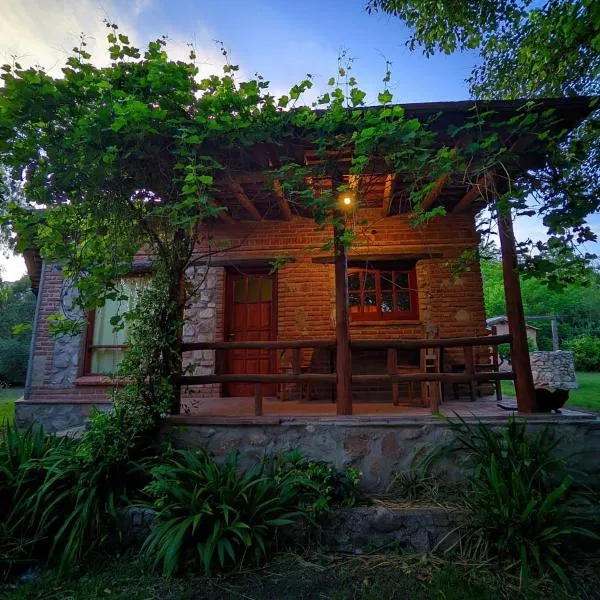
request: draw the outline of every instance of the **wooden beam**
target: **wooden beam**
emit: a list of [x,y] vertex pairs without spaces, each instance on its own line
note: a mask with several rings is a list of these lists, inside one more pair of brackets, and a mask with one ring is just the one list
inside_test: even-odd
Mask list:
[[277,178],[273,182],[273,188],[280,208],[282,212],[283,216],[286,221],[290,221],[292,218],[292,212],[289,203],[285,197],[279,180]]
[[336,340],[336,406],[338,415],[352,415],[351,385],[352,371],[349,319],[349,307],[347,253],[347,249],[343,242],[344,227],[336,227],[334,231],[335,268]]
[[447,182],[450,176],[450,173],[445,173],[437,179],[435,183],[433,188],[431,189],[423,200],[421,204],[422,209],[426,211],[430,209],[439,197],[441,193],[443,188]]
[[515,376],[515,385],[519,412],[527,414],[537,412],[537,403],[530,362],[526,331],[526,326],[519,277],[515,238],[509,204],[504,204],[500,206],[497,202],[498,224],[502,258],[503,274],[506,302],[509,331],[512,336],[511,355],[511,361]]
[[249,199],[240,183],[233,181],[228,184],[230,189],[242,206],[251,216],[254,220],[261,221],[261,216],[259,212],[253,202]]
[[470,206],[479,196],[483,196],[486,192],[492,188],[494,177],[493,171],[489,171],[483,174],[465,195],[464,195],[451,212],[457,213],[461,212]]
[[215,202],[212,199],[209,203],[212,207],[220,209],[217,214],[217,217],[222,221],[227,224],[232,224],[236,222],[233,219],[228,213],[226,209]]
[[[405,262],[426,259],[439,258],[443,257],[443,252],[435,251],[428,252],[425,251],[416,253],[416,252],[388,254],[348,255],[349,262],[358,262],[363,261],[374,262],[383,261],[388,262],[392,261]],[[335,256],[331,255],[317,256],[311,259],[313,263],[324,264],[334,264],[335,260]]]
[[386,177],[386,179],[383,196],[383,203],[382,212],[383,216],[388,216],[390,213],[393,196],[395,185],[396,177],[396,173],[389,173]]

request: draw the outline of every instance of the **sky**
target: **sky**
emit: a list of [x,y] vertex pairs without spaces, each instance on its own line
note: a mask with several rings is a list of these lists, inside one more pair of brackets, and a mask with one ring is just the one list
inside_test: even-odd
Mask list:
[[[0,21],[0,61],[12,62],[14,56],[23,65],[40,64],[59,76],[60,69],[72,47],[79,44],[80,34],[85,34],[90,50],[103,54],[107,29],[103,21],[107,19],[118,24],[122,33],[126,33],[134,43],[141,45],[162,35],[168,35],[170,54],[177,58],[185,58],[193,44],[202,75],[221,72],[222,58],[217,40],[229,51],[233,63],[239,65],[242,78],[259,73],[271,82],[272,93],[280,96],[310,73],[314,76],[315,87],[309,101],[326,88],[327,79],[336,73],[338,56],[344,52],[353,59],[352,68],[360,88],[367,92],[367,103],[375,103],[385,71],[386,59],[392,63],[392,90],[395,102],[418,102],[469,99],[466,81],[478,55],[472,52],[426,58],[419,51],[411,52],[404,46],[409,34],[398,19],[385,15],[365,13],[365,0],[177,0],[2,0],[2,17]],[[21,257],[0,255],[1,278],[10,281],[18,278],[26,271]],[[518,239],[543,237],[545,230],[540,220],[533,217],[517,220],[516,229]],[[600,215],[595,215],[590,222],[600,232]],[[586,250],[599,253],[598,244],[588,245]]]

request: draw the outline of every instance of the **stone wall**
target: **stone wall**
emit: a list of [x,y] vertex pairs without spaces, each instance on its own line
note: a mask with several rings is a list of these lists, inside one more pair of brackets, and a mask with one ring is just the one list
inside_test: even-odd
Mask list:
[[61,432],[85,425],[92,410],[106,411],[111,409],[112,405],[106,402],[100,403],[88,402],[70,403],[44,402],[37,403],[20,400],[15,403],[15,421],[19,427],[26,427],[33,423],[43,426],[45,431],[49,433]]
[[[210,342],[223,339],[223,313],[222,309],[225,272],[223,268],[217,268],[213,267],[206,270],[202,268],[194,272],[187,272],[191,282],[196,282],[197,288],[194,292],[193,298],[186,308],[186,321],[184,325],[183,342]],[[187,374],[200,375],[215,374],[215,352],[211,350],[197,350],[184,353],[183,358],[184,368],[193,368]],[[187,386],[182,389],[182,414],[193,412],[194,404],[204,397],[215,397],[220,395],[220,384],[214,384],[203,386]]]
[[379,506],[338,509],[330,514],[323,525],[322,536],[322,543],[332,551],[360,554],[379,548],[414,553],[442,552],[450,548],[458,537],[457,529],[461,521],[461,514],[457,511],[439,507],[388,508]]
[[573,353],[568,351],[560,351],[546,352],[538,351],[530,353],[530,359],[534,384],[536,388],[542,388],[552,390],[556,389],[569,390],[578,388],[576,377],[573,357]]
[[[296,448],[309,458],[331,462],[339,468],[350,464],[360,469],[365,487],[372,491],[383,491],[393,473],[409,470],[415,466],[415,459],[434,448],[438,448],[454,436],[448,424],[435,417],[428,417],[412,421],[406,420],[364,419],[356,418],[338,418],[315,420],[296,420],[244,425],[233,425],[225,422],[213,425],[166,425],[165,434],[179,447],[204,446],[217,456],[222,457],[237,449],[250,461],[261,457],[266,453],[277,453]],[[550,424],[553,434],[563,438],[559,449],[579,472],[589,473],[590,482],[600,485],[600,463],[597,459],[600,448],[600,420],[595,418],[531,416],[528,422],[531,431],[539,431]],[[458,469],[456,460],[447,460],[440,467],[451,480],[466,476]],[[490,427],[506,426],[507,418],[485,420]]]

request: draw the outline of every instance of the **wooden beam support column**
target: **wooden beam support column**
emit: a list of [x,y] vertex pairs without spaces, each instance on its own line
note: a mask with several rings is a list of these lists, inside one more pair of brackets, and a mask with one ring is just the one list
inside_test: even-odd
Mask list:
[[510,208],[507,202],[497,203],[498,225],[502,258],[503,274],[509,330],[513,338],[511,349],[511,359],[513,371],[515,375],[515,383],[518,411],[527,414],[537,412],[537,404],[530,362],[523,305],[519,278],[516,245]]
[[335,274],[336,330],[336,406],[338,415],[352,415],[351,380],[352,373],[349,318],[347,258],[347,249],[342,240],[344,232],[344,227],[334,227]]
[[285,197],[280,181],[276,178],[273,182],[273,188],[280,208],[282,212],[283,216],[286,221],[290,221],[292,218],[292,212],[289,203]]
[[253,219],[259,221],[261,220],[261,216],[259,212],[253,202],[249,199],[240,183],[234,181],[230,182],[229,186],[231,190],[244,209],[248,212]]

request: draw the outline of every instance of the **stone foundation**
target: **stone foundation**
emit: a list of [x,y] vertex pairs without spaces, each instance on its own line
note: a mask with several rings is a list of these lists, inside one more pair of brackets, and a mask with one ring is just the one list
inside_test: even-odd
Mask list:
[[[377,492],[385,489],[394,473],[414,469],[416,460],[430,450],[447,442],[454,436],[448,424],[434,417],[415,419],[364,419],[354,417],[349,419],[337,418],[317,420],[294,420],[278,422],[249,424],[234,424],[222,422],[214,425],[172,424],[166,426],[164,433],[179,447],[204,446],[219,458],[238,449],[249,463],[265,455],[296,449],[312,460],[332,462],[338,469],[350,464],[361,470],[363,486],[369,491]],[[600,485],[600,463],[597,459],[600,448],[600,420],[593,418],[558,416],[554,417],[530,416],[529,426],[533,433],[549,426],[562,441],[558,450],[577,471],[589,474],[589,485]],[[459,468],[459,461],[455,458],[440,465],[448,479],[456,481],[466,478],[467,474]],[[506,426],[507,418],[484,420],[490,427]]]
[[461,514],[457,511],[436,507],[386,508],[378,506],[339,509],[332,512],[328,517],[324,525],[322,542],[333,551],[360,554],[377,549],[399,550],[412,553],[430,553],[436,551],[442,552],[450,548],[458,536],[457,528],[460,523]]
[[576,380],[575,370],[574,366],[573,353],[568,351],[559,351],[547,352],[540,351],[530,353],[530,360],[535,389],[562,390],[569,390],[578,388]]
[[22,400],[15,402],[15,422],[20,427],[26,427],[32,424],[42,425],[47,433],[59,432],[86,425],[89,417],[94,408],[100,411],[107,411],[112,409],[112,403],[94,403],[90,402],[74,403],[54,403],[30,402]]

